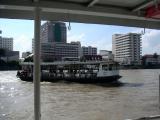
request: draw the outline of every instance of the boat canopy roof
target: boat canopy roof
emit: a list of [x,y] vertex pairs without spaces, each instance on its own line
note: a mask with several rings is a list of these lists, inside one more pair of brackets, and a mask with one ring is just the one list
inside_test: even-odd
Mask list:
[[[75,61],[57,61],[53,62],[41,62],[41,66],[57,65],[72,65],[72,64],[76,65],[74,64],[79,65],[77,64],[84,65],[82,64],[86,65],[99,64],[118,64],[118,62],[112,61],[89,61],[85,62]],[[23,66],[30,65],[34,65],[34,63],[32,62],[23,62],[19,64]]]

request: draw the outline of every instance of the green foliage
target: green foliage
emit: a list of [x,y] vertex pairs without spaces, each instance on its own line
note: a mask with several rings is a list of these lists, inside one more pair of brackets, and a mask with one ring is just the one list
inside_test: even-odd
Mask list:
[[5,62],[5,61],[0,59],[0,70],[15,70],[20,69],[21,66],[20,66],[18,61],[13,61]]
[[5,61],[0,59],[0,66],[2,66],[6,65],[6,62]]
[[19,66],[19,62],[17,61],[10,61],[6,63],[10,66]]
[[153,56],[154,58],[158,58],[158,57],[157,53],[154,53]]
[[33,62],[33,56],[25,58],[24,62]]
[[0,48],[0,57],[4,57],[5,55],[5,51],[6,53],[5,49]]

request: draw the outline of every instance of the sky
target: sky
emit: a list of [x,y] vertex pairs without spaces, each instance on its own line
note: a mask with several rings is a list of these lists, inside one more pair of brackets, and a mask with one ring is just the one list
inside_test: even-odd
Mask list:
[[[131,32],[134,33],[141,33],[144,29],[145,28],[127,27],[122,26],[104,25],[93,24],[77,23],[71,23],[71,31],[67,30],[67,42],[76,41],[80,41],[82,46],[93,46],[98,48],[98,52],[100,50],[112,50],[112,35],[118,33],[123,34]],[[34,35],[34,21],[30,20],[7,19],[6,19],[0,19],[0,30],[2,30],[2,34],[0,36],[5,37],[12,37],[14,40],[14,50],[20,51],[22,54],[22,52],[31,51],[32,49],[32,39]],[[144,30],[146,31],[144,35],[142,35],[142,54],[151,54],[156,53],[160,54],[160,30],[148,29]],[[65,24],[68,26],[68,23]],[[42,21],[43,25],[44,21]]]

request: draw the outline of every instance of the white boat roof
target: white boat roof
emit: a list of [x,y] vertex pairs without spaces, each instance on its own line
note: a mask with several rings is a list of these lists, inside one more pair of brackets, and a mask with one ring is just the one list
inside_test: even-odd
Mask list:
[[[147,18],[146,16],[146,12],[148,7],[158,5],[160,2],[160,0],[39,0],[38,6],[42,9],[41,18],[43,20],[64,21],[87,23],[105,24],[112,25],[130,26],[135,27],[151,28],[160,29],[160,19],[152,18]],[[0,0],[0,18],[4,18],[23,19],[34,19],[34,9],[37,4],[34,2],[38,0]]]
[[[113,61],[89,61],[85,62],[75,61],[56,61],[54,62],[42,62],[41,64],[42,66],[57,65],[70,65],[75,64],[73,65],[77,64],[82,65],[84,64],[86,65],[89,64],[87,65],[96,64],[117,64],[117,62]],[[35,63],[31,62],[23,62],[19,64],[23,66],[28,65],[32,65]]]

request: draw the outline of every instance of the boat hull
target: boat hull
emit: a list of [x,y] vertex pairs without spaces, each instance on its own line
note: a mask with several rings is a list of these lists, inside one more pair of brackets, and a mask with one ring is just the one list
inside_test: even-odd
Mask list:
[[[100,77],[89,78],[85,77],[85,78],[69,77],[70,78],[55,77],[45,77],[47,76],[43,77],[42,75],[41,80],[42,81],[53,82],[62,81],[62,80],[70,82],[85,83],[109,83],[117,81],[122,77],[118,75],[114,76]],[[18,77],[22,80],[25,81],[31,81],[31,82],[33,81],[33,77],[27,77],[19,75]]]
[[85,83],[109,83],[118,81],[119,78],[120,80],[121,76],[117,75],[118,76],[113,76],[101,77],[87,78],[65,78],[66,81],[72,82]]

